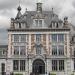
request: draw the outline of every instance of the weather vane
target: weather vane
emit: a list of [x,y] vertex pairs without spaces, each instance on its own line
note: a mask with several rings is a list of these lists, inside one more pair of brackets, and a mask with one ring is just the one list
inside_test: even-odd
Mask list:
[[19,7],[21,3],[21,0],[19,0]]

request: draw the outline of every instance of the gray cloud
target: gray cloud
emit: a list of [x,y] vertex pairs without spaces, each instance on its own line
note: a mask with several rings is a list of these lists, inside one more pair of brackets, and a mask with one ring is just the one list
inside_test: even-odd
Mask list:
[[[13,17],[13,18],[16,16],[17,12],[17,8],[19,4],[19,0],[0,0],[0,36],[1,34],[0,39],[0,44],[7,44],[7,34],[6,30],[10,25],[10,18]],[[54,12],[59,15],[59,16],[62,20],[64,17],[64,16],[68,16],[69,18],[69,22],[70,20],[72,24],[75,25],[75,0],[42,0],[43,4],[43,10],[51,10],[51,8],[54,8]],[[36,2],[39,0],[21,0],[22,13],[26,12],[25,11],[25,8],[28,8],[28,10],[36,10]]]

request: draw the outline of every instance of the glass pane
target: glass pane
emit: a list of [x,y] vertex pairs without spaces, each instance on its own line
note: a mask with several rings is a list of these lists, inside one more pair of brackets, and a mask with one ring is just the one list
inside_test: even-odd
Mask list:
[[59,69],[60,71],[64,70],[64,60],[59,60]]
[[52,55],[57,55],[57,46],[52,46]]
[[21,46],[20,49],[20,55],[26,55],[25,50],[26,52],[26,47],[25,46]]
[[36,54],[41,54],[41,46],[37,46],[36,49]]
[[19,42],[19,35],[14,35],[14,42]]
[[41,40],[41,34],[36,34],[36,42],[40,42]]
[[21,42],[26,42],[26,35],[21,35]]
[[52,71],[57,71],[58,70],[57,68],[58,64],[57,66],[57,60],[52,60]]
[[59,34],[58,37],[58,42],[64,42],[64,35],[63,34]]
[[13,63],[13,70],[19,70],[19,61],[18,60],[14,60]]
[[64,55],[64,46],[63,45],[59,45],[58,48],[58,54],[60,55]]
[[42,20],[39,20],[39,27],[42,27]]
[[52,34],[52,42],[57,42],[57,34]]
[[36,27],[38,27],[38,20],[35,20]]
[[20,71],[24,71],[25,69],[25,60],[20,60]]
[[19,55],[19,46],[14,46],[14,55]]

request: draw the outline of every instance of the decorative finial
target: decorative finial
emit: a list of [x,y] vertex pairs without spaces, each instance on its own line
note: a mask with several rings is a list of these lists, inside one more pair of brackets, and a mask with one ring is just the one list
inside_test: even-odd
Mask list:
[[52,12],[54,9],[55,8],[52,8]]
[[17,10],[20,11],[21,11],[21,6],[18,6]]
[[17,9],[19,11],[21,11],[21,7],[20,3],[21,5],[21,0],[19,0],[19,5]]
[[27,7],[26,10],[27,12]]

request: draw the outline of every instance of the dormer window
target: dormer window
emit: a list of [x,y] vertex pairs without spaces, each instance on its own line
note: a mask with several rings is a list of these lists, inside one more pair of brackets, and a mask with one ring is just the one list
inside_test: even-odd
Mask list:
[[21,23],[19,23],[19,28],[21,28]]
[[42,27],[43,23],[43,20],[39,19],[40,20],[36,19],[34,23],[35,25],[35,27]]
[[57,27],[57,23],[56,22],[52,22],[52,26],[50,27],[55,28]]

